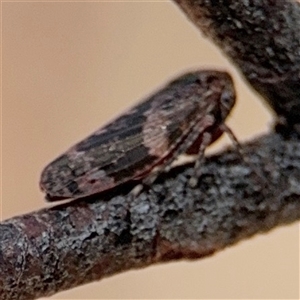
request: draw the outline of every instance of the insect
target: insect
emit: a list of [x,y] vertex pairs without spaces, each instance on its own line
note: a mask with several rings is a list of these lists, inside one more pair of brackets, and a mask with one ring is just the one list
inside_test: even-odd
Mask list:
[[221,136],[224,130],[223,125],[235,102],[235,93],[231,76],[224,72],[207,70],[188,73],[171,82],[155,94],[132,108],[72,147],[48,165],[42,172],[40,183],[40,187],[46,194],[46,200],[51,201],[72,198],[83,198],[113,188],[127,181],[153,181],[159,173],[169,170],[172,163],[181,154],[199,154],[199,158],[196,163],[196,169],[200,168],[201,157],[206,147]]

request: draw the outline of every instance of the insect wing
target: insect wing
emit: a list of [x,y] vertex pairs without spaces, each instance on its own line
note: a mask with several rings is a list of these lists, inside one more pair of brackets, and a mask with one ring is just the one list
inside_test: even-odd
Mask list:
[[[52,201],[61,199],[85,197],[114,187],[129,180],[135,180],[145,177],[157,166],[164,165],[165,161],[171,161],[188,150],[184,144],[188,139],[190,144],[201,145],[201,136],[206,131],[213,133],[218,131],[218,127],[225,119],[234,103],[234,96],[232,92],[232,83],[230,77],[225,73],[213,71],[202,71],[187,74],[172,82],[166,87],[155,95],[142,102],[112,122],[105,126],[74,146],[47,166],[42,173],[40,185],[42,190],[46,192],[48,201]],[[227,94],[229,95],[226,109],[222,109],[220,99]]]
[[42,174],[41,187],[48,195],[48,201],[58,200],[66,198],[83,197],[109,189],[123,182],[140,177],[150,171],[166,157],[177,146],[184,131],[188,130],[189,122],[197,115],[197,102],[189,101],[187,94],[183,99],[175,88],[168,88],[165,92],[151,98],[133,108],[128,112],[82,141],[75,145],[45,168]]

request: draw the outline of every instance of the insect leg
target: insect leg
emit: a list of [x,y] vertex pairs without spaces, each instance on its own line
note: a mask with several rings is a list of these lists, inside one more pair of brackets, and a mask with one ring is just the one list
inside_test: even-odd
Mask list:
[[224,124],[222,124],[221,127],[222,131],[226,133],[232,142],[234,147],[237,151],[242,159],[254,172],[260,180],[261,181],[262,181],[267,187],[268,183],[265,177],[263,176],[261,171],[251,162],[249,160],[247,156],[244,152],[242,147],[238,140],[230,128]]
[[244,159],[245,158],[245,154],[242,147],[237,138],[234,134],[233,132],[227,125],[223,124],[220,127],[222,131],[226,133],[233,144],[234,147],[242,158]]
[[[207,140],[207,144],[202,145],[202,139],[206,137],[205,133],[199,134],[199,127],[197,122],[189,134],[183,137],[179,144],[178,148],[166,159],[146,177],[143,179],[142,184],[136,186],[131,192],[134,196],[138,196],[142,191],[145,186],[151,187],[151,186],[162,172],[168,173],[172,167],[173,162],[178,158],[178,156],[187,152],[195,142],[195,141],[199,139],[201,140],[201,144],[200,148],[202,149],[203,155],[204,158],[204,152],[206,147],[210,144],[211,140]],[[200,160],[199,164],[200,166],[201,162]]]
[[199,148],[197,160],[195,161],[194,170],[194,174],[189,181],[189,185],[192,187],[196,187],[198,180],[202,173],[201,166],[204,162],[205,158],[205,156],[204,156],[206,148],[211,144],[212,140],[212,134],[208,132],[204,132],[206,133],[203,133],[202,142]]

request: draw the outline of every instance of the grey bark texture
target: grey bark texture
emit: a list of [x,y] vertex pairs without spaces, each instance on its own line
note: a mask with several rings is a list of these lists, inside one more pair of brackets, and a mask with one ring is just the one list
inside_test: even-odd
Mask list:
[[190,19],[205,35],[213,40],[241,71],[245,78],[250,84],[267,102],[276,113],[280,125],[293,127],[299,123],[300,106],[299,102],[300,82],[300,3],[295,0],[243,0],[239,1],[227,0],[174,0]]
[[149,190],[145,190],[134,199],[128,193],[133,185],[129,183],[93,199],[76,201],[5,220],[0,225],[0,296],[1,300],[26,299],[35,299],[131,269],[145,267],[152,264],[181,259],[197,259],[209,255],[241,240],[281,225],[300,220],[300,148],[298,132],[300,101],[296,96],[300,94],[299,81],[300,29],[299,3],[290,1],[263,1],[259,0],[243,1],[175,0],[178,4],[204,33],[215,41],[239,68],[252,86],[266,99],[277,115],[279,124],[268,134],[242,146],[246,160],[235,150],[228,149],[219,154],[206,159],[196,188],[190,188],[188,182],[193,170],[191,165],[177,167],[166,174],[162,174]]

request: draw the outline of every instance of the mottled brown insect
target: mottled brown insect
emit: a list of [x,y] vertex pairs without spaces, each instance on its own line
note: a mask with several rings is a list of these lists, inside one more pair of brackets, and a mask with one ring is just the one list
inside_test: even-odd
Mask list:
[[[135,106],[107,125],[101,128],[88,137],[72,147],[47,166],[42,172],[40,184],[41,188],[46,194],[49,201],[70,198],[80,198],[95,194],[115,187],[127,181],[153,179],[157,173],[168,170],[172,162],[181,154],[191,154],[204,153],[205,148],[222,135],[222,127],[235,102],[235,94],[232,81],[228,73],[216,71],[204,70],[186,74],[171,82],[165,87],[154,95]],[[201,169],[199,159],[195,166]]]

